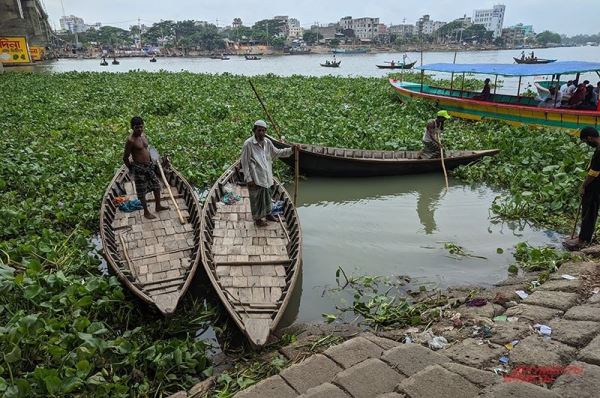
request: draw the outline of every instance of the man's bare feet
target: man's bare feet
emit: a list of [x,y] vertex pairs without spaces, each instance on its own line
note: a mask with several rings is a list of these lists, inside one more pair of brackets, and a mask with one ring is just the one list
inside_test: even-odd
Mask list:
[[258,227],[262,227],[267,226],[267,222],[261,219],[255,221],[255,225]]
[[156,216],[149,212],[150,211],[145,211],[144,213],[144,217],[148,219],[156,219]]
[[159,208],[159,206],[155,207],[155,211],[158,212],[166,210],[169,210],[169,207],[167,206],[162,206],[162,204]]

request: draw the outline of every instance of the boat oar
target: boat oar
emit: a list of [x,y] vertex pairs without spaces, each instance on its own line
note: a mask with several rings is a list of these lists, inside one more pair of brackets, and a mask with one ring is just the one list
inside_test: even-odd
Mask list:
[[580,215],[581,209],[581,202],[580,202],[578,207],[577,210],[575,221],[572,232],[571,236],[572,240],[575,236],[576,230]]
[[449,186],[447,173],[445,165],[444,154],[444,148],[441,141],[441,134],[438,138],[440,146],[440,153],[441,163],[444,175],[446,187],[446,193],[449,189]]
[[249,79],[248,81],[259,102],[261,105],[270,122],[274,127],[277,133],[280,138],[282,137],[280,130],[278,126],[275,122],[263,101],[262,100],[255,87],[251,80]]
[[[162,167],[160,163],[160,158],[156,149],[154,148],[150,148],[151,158],[157,158],[157,163],[161,176],[162,180],[168,191],[169,196],[174,205],[176,210],[178,214],[179,220],[181,224],[185,224],[186,222],[173,195],[170,185],[167,180]],[[155,198],[157,200],[159,199]]]

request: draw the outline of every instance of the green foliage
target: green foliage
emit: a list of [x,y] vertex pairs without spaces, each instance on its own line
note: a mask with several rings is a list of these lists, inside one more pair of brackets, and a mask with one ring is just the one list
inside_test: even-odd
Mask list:
[[233,369],[225,372],[219,375],[216,385],[211,396],[217,398],[230,398],[237,392],[273,375],[278,373],[289,364],[289,361],[281,355],[277,355],[268,362],[254,359],[237,361]]
[[555,272],[562,263],[574,259],[574,257],[570,252],[561,251],[551,247],[535,247],[531,246],[525,242],[520,242],[515,247],[515,251],[514,256],[517,262],[509,267],[509,271],[512,273],[516,273],[519,268],[527,272],[540,271]]
[[560,34],[546,30],[545,32],[539,33],[536,37],[536,39],[540,44],[545,45],[549,43],[561,43],[561,38]]

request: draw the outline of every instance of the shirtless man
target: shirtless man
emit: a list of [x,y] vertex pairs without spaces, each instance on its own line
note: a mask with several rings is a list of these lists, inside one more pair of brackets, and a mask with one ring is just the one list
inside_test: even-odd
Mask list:
[[[168,207],[162,206],[160,202],[161,190],[160,182],[155,171],[155,166],[151,159],[148,147],[148,140],[144,133],[144,123],[142,117],[136,116],[131,119],[131,127],[133,131],[126,143],[123,158],[124,163],[134,175],[134,181],[138,197],[142,204],[144,211],[144,217],[148,219],[154,219],[157,217],[149,212],[146,199],[146,194],[151,191],[154,193],[156,212],[169,209]],[[130,154],[133,161],[130,161]]]

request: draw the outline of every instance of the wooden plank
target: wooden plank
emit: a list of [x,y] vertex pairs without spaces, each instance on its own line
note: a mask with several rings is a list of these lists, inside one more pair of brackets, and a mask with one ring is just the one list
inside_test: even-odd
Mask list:
[[162,285],[157,285],[163,282],[161,281],[157,281],[158,284],[147,288],[145,287],[144,286],[144,290],[150,292],[156,290],[164,289],[172,287],[179,286],[183,283],[183,279],[178,279],[180,280],[174,280],[171,282],[166,282],[166,284],[161,286]]
[[287,265],[291,263],[291,260],[275,260],[273,261],[239,261],[219,262],[215,263],[215,267],[224,266],[236,266],[269,265]]
[[147,286],[156,284],[163,283],[171,282],[177,280],[184,280],[185,278],[184,276],[180,276],[178,277],[173,278],[157,281],[143,283],[142,286]]

